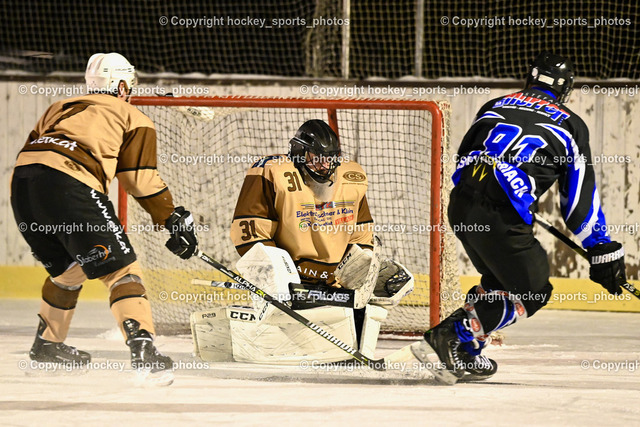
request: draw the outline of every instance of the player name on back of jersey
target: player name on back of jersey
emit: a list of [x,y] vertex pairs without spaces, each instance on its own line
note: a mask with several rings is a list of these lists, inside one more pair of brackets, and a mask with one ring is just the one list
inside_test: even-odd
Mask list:
[[510,94],[499,100],[494,104],[493,108],[512,107],[521,107],[525,109],[539,112],[547,115],[551,120],[556,121],[560,124],[566,119],[570,117],[569,113],[557,105],[552,102],[532,96],[527,96],[520,92],[512,94]]

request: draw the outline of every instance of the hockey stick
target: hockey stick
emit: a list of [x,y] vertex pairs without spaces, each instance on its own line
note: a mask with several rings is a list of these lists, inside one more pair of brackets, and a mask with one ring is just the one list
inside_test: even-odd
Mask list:
[[[260,297],[313,331],[347,353],[353,358],[375,370],[382,371],[386,370],[386,362],[384,358],[374,360],[367,357],[358,351],[327,332],[300,314],[263,291],[239,275],[227,268],[198,249],[196,255],[205,262],[241,285],[246,289]],[[213,282],[216,283],[226,283],[224,282]]]
[[[539,216],[535,216],[535,221],[537,222],[545,229],[554,236],[560,240],[568,246],[585,259],[589,260],[588,259],[587,252],[581,247],[567,236],[560,231],[551,224],[545,219]],[[620,285],[636,297],[640,299],[640,290],[630,283],[626,283]]]
[[241,290],[247,290],[245,287],[237,283],[229,282],[221,282],[202,279],[192,279],[191,284],[195,285],[204,286],[208,286],[218,288],[234,289]]

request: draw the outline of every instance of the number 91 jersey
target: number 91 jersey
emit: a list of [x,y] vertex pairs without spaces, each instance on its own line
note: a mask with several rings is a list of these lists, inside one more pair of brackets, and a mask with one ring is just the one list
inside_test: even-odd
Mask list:
[[458,153],[457,166],[453,178],[455,186],[461,182],[462,171],[468,167],[490,169],[496,180],[507,194],[512,204],[526,223],[531,224],[536,211],[538,199],[555,181],[559,181],[561,212],[568,227],[581,241],[585,248],[610,241],[595,182],[595,175],[591,159],[588,128],[579,116],[544,92],[532,88],[491,100],[480,109],[473,124],[463,139]]
[[248,170],[238,199],[231,228],[231,238],[239,254],[242,255],[258,242],[284,249],[290,254],[298,269],[301,279],[314,282],[333,282],[333,272],[351,243],[364,247],[372,247],[373,223],[365,194],[368,186],[366,174],[357,162],[344,161],[336,170],[332,178],[334,182],[326,192],[325,200],[320,200],[304,179],[311,180],[308,176],[304,178],[286,154],[264,157]]

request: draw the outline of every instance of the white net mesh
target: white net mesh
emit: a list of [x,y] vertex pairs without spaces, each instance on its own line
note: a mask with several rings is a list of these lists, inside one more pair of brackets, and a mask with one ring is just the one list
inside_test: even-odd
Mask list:
[[[171,189],[176,203],[191,211],[199,226],[198,235],[201,249],[223,264],[233,268],[238,256],[228,235],[234,208],[247,169],[262,156],[286,152],[289,140],[304,121],[315,118],[327,120],[327,110],[322,108],[261,108],[257,99],[255,108],[193,108],[157,106],[140,107],[155,123],[158,136],[158,170]],[[337,115],[340,139],[344,156],[359,162],[367,172],[370,183],[367,195],[378,234],[383,242],[383,256],[398,260],[414,274],[416,281],[415,291],[402,301],[402,305],[392,310],[382,330],[399,333],[425,331],[429,323],[429,293],[430,185],[442,186],[442,182],[434,182],[430,179],[432,116],[427,110],[385,110],[339,109]],[[226,280],[197,259],[184,261],[171,254],[164,246],[168,236],[160,232],[149,233],[150,219],[133,199],[129,197],[128,224],[130,237],[145,272],[144,278],[158,331],[162,333],[187,332],[190,313],[222,302],[247,305],[247,295],[240,291],[219,290],[191,285],[191,279]],[[457,286],[455,246],[441,264],[444,289]],[[440,107],[448,122],[448,104],[442,103]],[[442,181],[450,182],[450,172],[444,171]],[[443,129],[445,148],[447,139]],[[442,234],[448,240],[452,235]]]

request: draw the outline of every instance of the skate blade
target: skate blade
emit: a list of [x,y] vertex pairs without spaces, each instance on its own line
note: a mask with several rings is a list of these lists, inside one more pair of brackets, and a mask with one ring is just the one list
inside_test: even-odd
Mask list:
[[424,367],[432,373],[434,377],[439,383],[447,385],[455,385],[459,378],[451,372],[445,368],[435,352],[426,341],[420,341],[411,345],[411,350],[417,360],[422,363]]
[[136,376],[135,381],[136,385],[142,387],[161,387],[168,386],[172,384],[174,380],[174,375],[173,370],[166,370],[155,372],[151,372],[150,370],[140,369],[134,371]]
[[458,380],[459,383],[474,382],[483,381],[492,377],[493,377],[493,373],[492,375],[478,375],[466,373],[463,377]]

